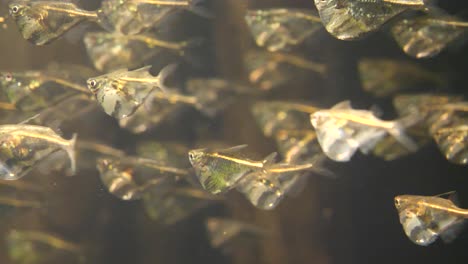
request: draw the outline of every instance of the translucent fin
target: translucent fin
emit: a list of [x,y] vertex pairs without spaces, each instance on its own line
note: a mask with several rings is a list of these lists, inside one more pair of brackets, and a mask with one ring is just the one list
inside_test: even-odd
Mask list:
[[278,153],[276,152],[274,152],[270,154],[266,157],[264,159],[262,162],[264,166],[266,166],[274,164],[278,155]]
[[76,173],[76,153],[75,148],[77,137],[77,133],[73,134],[72,139],[69,140],[69,144],[66,149],[65,149],[69,157],[71,166],[72,175],[75,175]]
[[170,90],[172,89],[168,87],[163,83],[165,83],[169,75],[171,75],[176,70],[177,66],[177,64],[171,64],[166,66],[159,72],[158,76],[159,80],[159,87],[162,91],[166,92]]
[[459,222],[454,224],[445,230],[439,235],[443,242],[446,243],[450,243],[454,241],[462,231],[464,228],[466,224],[466,221],[461,221]]
[[249,145],[246,144],[242,144],[244,145],[240,145],[225,149],[219,151],[219,152],[226,153],[236,153],[245,148]]
[[345,100],[345,101],[340,102],[333,106],[331,109],[352,109],[351,104],[349,100]]
[[415,124],[420,121],[422,117],[421,116],[416,114],[413,114],[396,121],[395,120],[395,124],[394,128],[389,130],[388,133],[395,137],[395,139],[401,143],[409,150],[413,152],[417,151],[418,147],[414,140],[409,137],[404,131],[406,128],[411,126]]

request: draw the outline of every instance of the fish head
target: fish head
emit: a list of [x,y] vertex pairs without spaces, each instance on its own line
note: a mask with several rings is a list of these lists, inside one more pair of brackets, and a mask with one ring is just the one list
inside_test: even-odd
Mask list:
[[95,77],[93,78],[89,78],[87,81],[87,86],[90,91],[94,94],[96,94],[107,85],[108,81],[108,79],[104,77]]
[[416,199],[415,196],[405,195],[399,195],[401,196],[396,196],[394,199],[394,203],[397,210],[399,211],[404,210],[404,209],[409,207],[411,203],[412,205]]
[[48,17],[47,11],[39,7],[35,8],[30,2],[20,1],[15,1],[9,5],[9,11],[10,15],[14,20],[17,25],[19,30],[23,37],[25,39],[36,45],[43,45],[49,43],[53,38],[50,37],[49,31],[45,25],[44,20]]
[[12,1],[9,5],[9,14],[15,19],[23,15],[27,12],[30,7],[26,1]]
[[330,112],[329,111],[321,110],[311,114],[310,119],[312,126],[317,129],[317,127],[319,127],[329,120],[331,116]]
[[4,93],[7,97],[10,103],[15,104],[23,98],[29,95],[31,92],[33,90],[41,85],[41,82],[37,79],[31,79],[19,73],[5,72],[0,72],[0,88]]
[[206,158],[206,149],[196,149],[194,150],[190,150],[188,154],[189,160],[192,165],[195,169],[198,169],[202,167],[205,162]]

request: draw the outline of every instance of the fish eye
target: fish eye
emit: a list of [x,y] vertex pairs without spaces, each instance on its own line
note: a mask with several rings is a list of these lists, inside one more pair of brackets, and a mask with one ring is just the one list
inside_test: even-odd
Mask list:
[[189,159],[192,160],[194,159],[194,154],[190,152],[188,155],[189,155]]
[[89,80],[88,83],[88,87],[91,89],[95,89],[97,85],[97,81],[93,79],[91,80]]
[[10,7],[10,14],[16,14],[20,11],[20,7],[18,5],[14,5]]
[[13,79],[13,77],[11,73],[7,73],[5,76],[5,80],[8,82],[12,81]]

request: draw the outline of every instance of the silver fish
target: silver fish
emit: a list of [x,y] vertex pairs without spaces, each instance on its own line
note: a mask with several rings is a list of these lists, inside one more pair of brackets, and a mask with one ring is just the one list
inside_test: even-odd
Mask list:
[[93,78],[88,79],[87,84],[89,89],[95,96],[98,102],[107,114],[121,120],[131,115],[141,106],[148,95],[154,90],[161,89],[165,89],[164,82],[168,75],[174,71],[176,65],[169,65],[162,69],[157,77],[153,76],[149,73],[150,66],[131,71],[125,70],[120,70]]
[[367,153],[373,149],[377,142],[381,140],[387,133],[393,136],[399,141],[409,150],[413,151],[417,150],[417,146],[412,139],[407,136],[404,131],[405,128],[416,123],[420,118],[416,115],[411,115],[404,119],[397,121],[383,121],[379,119],[370,111],[352,109],[349,101],[344,101],[327,110],[320,110],[311,115],[311,122],[316,131],[318,139],[324,153],[333,160],[342,162],[349,161],[358,148],[364,153]]
[[306,9],[267,9],[263,10],[249,10],[245,16],[245,19],[252,35],[255,39],[258,46],[263,47],[272,52],[279,51],[286,51],[302,43],[320,29],[322,26],[320,18],[315,15],[313,11]]
[[250,173],[263,170],[267,173],[277,174],[287,172],[296,172],[311,169],[313,164],[296,165],[292,164],[279,164],[275,163],[276,153],[271,154],[261,161],[257,161],[246,158],[244,153],[240,151],[246,147],[246,145],[241,145],[230,148],[221,150],[197,149],[189,151],[189,159],[203,188],[213,194],[217,194],[225,192],[235,187],[241,179]]
[[468,210],[462,209],[458,207],[450,200],[435,196],[424,196],[403,195],[395,197],[395,206],[399,214],[400,221],[406,234],[411,241],[422,246],[426,246],[436,241],[439,236],[445,241],[449,242],[456,238],[462,227],[464,219],[468,218]]
[[154,166],[150,167],[144,165],[144,163],[140,163],[137,161],[132,161],[130,157],[115,159],[117,158],[102,158],[97,161],[97,168],[99,171],[101,181],[111,194],[122,200],[138,200],[142,198],[144,194],[150,190],[163,189],[175,184],[176,178],[165,172],[155,169]]
[[74,3],[63,1],[43,1],[15,0],[9,3],[9,11],[11,16],[15,21],[21,33],[25,39],[36,45],[44,45],[49,43],[58,38],[83,21],[94,21],[98,18],[96,12],[79,9]]
[[364,90],[378,97],[386,97],[404,89],[423,87],[428,86],[435,88],[441,88],[447,86],[448,82],[446,75],[428,70],[427,70],[417,64],[402,60],[380,59],[362,59],[358,64],[358,68],[362,85]]
[[127,35],[132,35],[140,33],[156,27],[166,18],[182,9],[186,9],[198,14],[205,16],[209,16],[208,11],[204,8],[197,5],[197,1],[187,0],[103,0],[99,11],[98,12],[99,24],[105,29],[110,32],[118,32]]
[[327,71],[327,66],[323,64],[314,62],[295,55],[276,52],[270,52],[264,51],[252,50],[246,53],[244,60],[248,73],[249,81],[263,90],[270,90],[278,86],[283,85],[292,79],[297,73],[297,69],[314,72],[324,76]]
[[76,170],[75,153],[74,147],[76,140],[76,133],[71,140],[66,140],[61,137],[51,129],[47,127],[21,124],[17,125],[0,125],[0,178],[6,180],[16,180],[24,176],[39,162],[51,154],[59,150],[64,150],[67,154],[70,160],[72,173],[74,174]]
[[378,29],[390,19],[409,9],[423,9],[426,5],[424,0],[338,0],[315,0],[315,4],[319,12],[322,22],[329,33],[335,37],[342,40],[350,40],[358,38]]
[[177,42],[165,41],[149,34],[129,35],[124,35],[116,33],[100,32],[87,32],[84,38],[85,46],[89,57],[97,70],[107,72],[117,70],[126,67],[131,68],[139,66],[146,62],[151,58],[163,51],[171,51],[183,55],[186,48],[195,44],[193,41],[183,41]]
[[440,129],[434,132],[433,137],[442,153],[444,153],[446,158],[450,161],[457,164],[464,165],[468,164],[468,125],[457,125],[459,126],[445,127]]
[[456,40],[460,38],[463,34],[467,32],[468,23],[462,21],[452,16],[446,14],[438,15],[429,14],[429,15],[413,18],[403,19],[395,23],[392,27],[392,35],[398,44],[406,54],[416,58],[423,58],[435,56]]

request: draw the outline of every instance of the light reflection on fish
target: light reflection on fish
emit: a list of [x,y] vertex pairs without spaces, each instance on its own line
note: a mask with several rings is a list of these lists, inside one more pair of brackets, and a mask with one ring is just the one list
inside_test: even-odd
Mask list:
[[440,237],[446,242],[450,242],[455,239],[461,230],[464,220],[468,218],[468,210],[462,209],[458,207],[450,200],[435,196],[426,196],[403,195],[395,197],[395,206],[399,214],[400,221],[406,234],[411,241],[422,246],[427,246],[434,242]]
[[458,126],[445,127],[435,131],[433,136],[439,148],[448,160],[457,164],[464,165],[468,165],[468,125],[456,125]]

